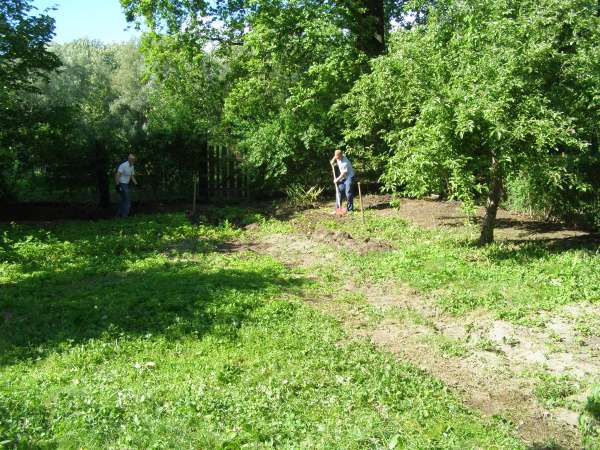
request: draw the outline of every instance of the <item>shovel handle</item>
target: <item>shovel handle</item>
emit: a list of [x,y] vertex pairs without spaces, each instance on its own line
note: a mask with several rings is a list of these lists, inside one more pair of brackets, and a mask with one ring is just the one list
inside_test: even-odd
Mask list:
[[335,168],[334,164],[331,164],[332,172],[334,183],[334,187],[336,194],[336,210],[340,208],[341,207],[340,203],[340,196],[338,188],[337,183],[335,183],[335,177],[336,179],[335,172]]

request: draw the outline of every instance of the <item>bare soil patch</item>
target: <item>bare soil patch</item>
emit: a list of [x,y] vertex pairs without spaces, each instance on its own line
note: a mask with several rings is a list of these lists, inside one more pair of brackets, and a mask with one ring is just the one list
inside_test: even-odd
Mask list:
[[466,404],[489,416],[499,416],[509,419],[516,427],[519,433],[527,442],[541,444],[552,438],[567,448],[572,448],[574,442],[578,442],[578,434],[575,424],[564,422],[564,417],[560,417],[541,406],[532,394],[532,387],[530,381],[513,377],[507,361],[495,354],[483,352],[461,357],[448,356],[439,351],[427,338],[432,336],[430,328],[420,325],[416,327],[407,327],[405,323],[386,323],[369,333],[370,340],[378,345],[382,346],[405,360],[409,361],[438,378],[458,392]]
[[[534,329],[494,319],[486,311],[476,311],[464,317],[454,317],[440,311],[432,301],[403,286],[375,287],[363,289],[369,304],[397,312],[373,329],[360,331],[362,335],[437,377],[458,391],[467,404],[491,416],[498,415],[507,418],[516,425],[522,437],[532,443],[541,443],[551,437],[567,448],[572,448],[579,439],[578,428],[578,412],[564,408],[549,408],[541,404],[534,394],[535,382],[527,373],[544,373],[581,379],[596,376],[600,371],[600,361],[594,340],[583,341],[574,321],[565,319],[562,312],[553,317],[545,329]],[[449,354],[444,347],[460,351],[460,355]],[[557,343],[557,331],[560,332],[560,347]],[[600,318],[600,308],[594,311]]]
[[317,227],[310,235],[310,239],[320,242],[337,246],[339,248],[344,248],[356,251],[362,254],[370,252],[390,250],[392,246],[385,242],[375,238],[366,237],[366,238],[354,239],[350,233],[343,231],[326,229],[322,227]]
[[[391,196],[369,195],[364,198],[365,209],[376,211],[378,215],[399,217],[417,225],[428,228],[447,227],[462,227],[471,220],[460,207],[460,202],[448,201],[404,198],[400,200],[400,205],[398,209],[391,208],[390,204]],[[527,215],[500,209],[498,209],[497,224],[495,235],[498,240],[554,240],[594,238],[600,242],[600,236],[589,231],[573,228],[559,223],[537,220]],[[485,212],[483,208],[478,208],[474,219],[476,223],[480,222]]]

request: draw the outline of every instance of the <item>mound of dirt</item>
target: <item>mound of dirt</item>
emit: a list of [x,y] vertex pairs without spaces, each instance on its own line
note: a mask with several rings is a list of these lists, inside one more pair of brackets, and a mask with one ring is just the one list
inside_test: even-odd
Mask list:
[[322,242],[333,243],[341,243],[343,244],[354,239],[349,233],[342,231],[337,231],[323,228],[319,227],[313,231],[311,235],[314,239]]
[[377,252],[390,250],[392,247],[388,244],[380,240],[368,237],[366,238],[356,239],[348,232],[340,230],[333,230],[319,227],[309,234],[310,238],[316,241],[328,244],[334,244],[348,249],[357,251],[362,254],[372,252]]

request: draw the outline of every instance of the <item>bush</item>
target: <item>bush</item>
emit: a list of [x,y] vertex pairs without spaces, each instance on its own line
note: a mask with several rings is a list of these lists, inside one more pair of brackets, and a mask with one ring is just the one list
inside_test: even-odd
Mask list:
[[567,189],[562,189],[525,174],[520,175],[509,178],[506,183],[506,197],[508,209],[524,213],[547,220],[560,220],[570,224],[582,225],[596,230],[600,229],[600,201],[597,197],[600,193],[600,188],[589,183],[585,192],[580,193]]

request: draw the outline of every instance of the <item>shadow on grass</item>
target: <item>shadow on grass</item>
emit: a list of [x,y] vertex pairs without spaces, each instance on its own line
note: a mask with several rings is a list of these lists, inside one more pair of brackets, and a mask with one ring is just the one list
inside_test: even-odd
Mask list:
[[366,210],[387,210],[392,208],[392,207],[389,201],[383,201],[379,202],[375,202],[368,205],[365,205],[364,208]]
[[94,222],[71,222],[58,224],[38,225],[0,225],[0,262],[19,266],[20,273],[25,275],[40,272],[60,272],[65,265],[71,268],[77,266],[79,271],[84,273],[98,269],[121,270],[128,259],[138,259],[157,254],[194,253],[204,253],[214,250],[226,239],[223,232],[215,232],[204,235],[202,229],[191,225],[183,215],[160,215],[140,217],[122,220],[109,220]]
[[253,311],[263,305],[266,296],[298,287],[304,282],[299,279],[290,280],[274,267],[244,270],[227,268],[215,269],[207,265],[185,262],[171,262],[137,272],[115,272],[78,278],[75,272],[62,272],[38,278],[27,279],[1,287],[0,308],[5,317],[0,316],[0,365],[12,364],[19,361],[41,357],[67,343],[71,345],[100,337],[162,335],[173,341],[189,335],[200,337],[208,333],[224,339],[234,339],[241,325],[251,319]]
[[[553,239],[519,240],[502,240],[497,243],[501,245],[495,245],[489,248],[486,255],[493,261],[504,261],[511,260],[520,263],[525,263],[529,261],[545,258],[549,256],[569,251],[582,251],[591,255],[596,255],[600,254],[600,236],[596,235],[587,235],[583,236],[576,236]],[[472,247],[477,247],[477,242],[470,242],[466,244]]]
[[[510,228],[531,233],[532,234],[540,234],[573,231],[573,228],[557,222],[546,221],[530,219],[525,220],[521,220],[514,218],[499,218],[496,219],[496,228],[501,229],[505,229]],[[475,221],[479,224],[483,221],[483,217],[476,217]]]

